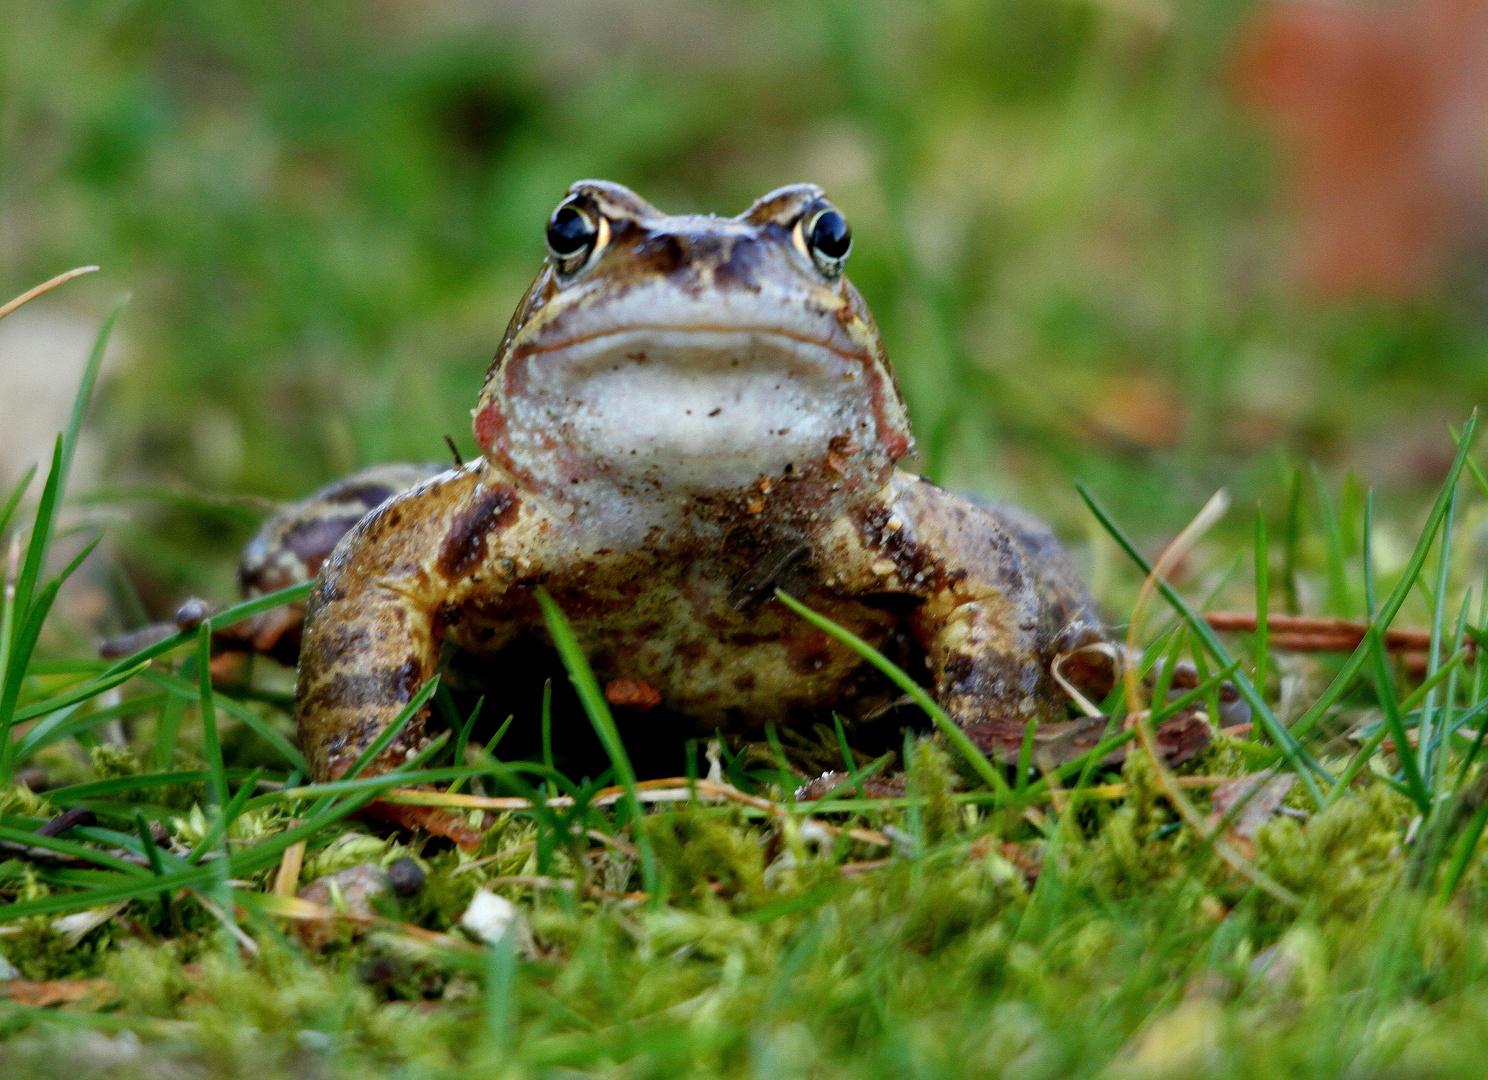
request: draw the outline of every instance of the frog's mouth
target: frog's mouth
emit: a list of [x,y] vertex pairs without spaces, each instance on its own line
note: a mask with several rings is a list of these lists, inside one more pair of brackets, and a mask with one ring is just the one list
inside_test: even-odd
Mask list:
[[830,452],[834,440],[872,447],[878,434],[881,392],[870,357],[786,328],[694,326],[634,326],[515,353],[504,369],[503,406],[507,444],[514,463],[537,475],[566,470],[570,484],[602,475],[660,490],[714,491],[739,488],[764,478],[797,475]]

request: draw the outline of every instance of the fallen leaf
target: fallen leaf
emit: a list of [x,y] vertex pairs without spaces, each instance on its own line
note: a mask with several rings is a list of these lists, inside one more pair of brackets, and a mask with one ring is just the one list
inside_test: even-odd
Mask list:
[[[1032,760],[1041,769],[1046,771],[1072,761],[1096,747],[1106,732],[1109,718],[1096,716],[1039,724],[1033,737]],[[1179,765],[1193,758],[1209,744],[1212,733],[1206,714],[1197,710],[1187,710],[1163,722],[1155,731],[1156,743],[1164,761],[1171,766]],[[1017,764],[1027,723],[1009,719],[995,719],[968,726],[965,732],[977,747],[1002,764]],[[1101,765],[1116,766],[1124,763],[1131,743],[1103,757]]]
[[1233,819],[1228,830],[1233,836],[1253,840],[1261,828],[1280,807],[1296,778],[1293,773],[1277,774],[1258,773],[1245,776],[1229,781],[1214,789],[1211,796],[1212,812],[1209,819],[1211,825],[1218,823],[1244,798],[1259,787]]
[[[815,801],[835,791],[835,798],[857,797],[857,785],[848,781],[849,773],[842,771],[827,771],[798,788],[795,794],[796,801]],[[904,778],[902,774],[891,778],[867,777],[861,781],[865,796],[871,799],[904,797],[907,793]]]
[[112,983],[105,979],[84,979],[37,981],[14,978],[0,983],[0,996],[24,1005],[42,1007],[81,1001],[87,999],[108,1000],[113,998],[115,991]]

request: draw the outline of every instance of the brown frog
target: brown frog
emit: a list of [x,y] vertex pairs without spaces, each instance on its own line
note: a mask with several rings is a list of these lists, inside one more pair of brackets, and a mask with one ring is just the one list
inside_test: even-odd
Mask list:
[[[906,634],[922,649],[933,696],[973,738],[1016,721],[1064,719],[1069,701],[1050,671],[1056,656],[1104,639],[1094,608],[1046,528],[1018,512],[975,504],[895,467],[912,446],[907,418],[872,316],[842,272],[852,242],[845,218],[813,184],[779,188],[734,218],[665,215],[617,183],[574,183],[547,223],[548,258],[509,323],[472,416],[481,458],[415,484],[360,518],[321,566],[304,626],[296,699],[300,742],[318,781],[340,776],[435,672],[446,645],[483,658],[545,631],[533,590],[544,587],[566,613],[600,680],[620,699],[691,717],[700,731],[745,731],[844,708],[868,681],[861,658],[772,599],[778,586],[873,644]],[[422,719],[414,719],[378,758],[373,772],[402,763],[428,741]],[[388,817],[469,839],[414,808],[386,807]]]

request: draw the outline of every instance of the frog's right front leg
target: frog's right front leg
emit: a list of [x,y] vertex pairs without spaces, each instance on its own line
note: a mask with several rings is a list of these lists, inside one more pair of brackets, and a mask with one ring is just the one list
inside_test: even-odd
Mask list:
[[[296,720],[302,746],[317,782],[338,779],[394,720],[437,669],[443,633],[439,612],[468,599],[493,600],[509,587],[517,565],[527,566],[515,537],[526,531],[519,524],[534,512],[481,461],[411,489],[382,505],[348,533],[322,568],[308,606],[296,691]],[[423,715],[413,718],[364,772],[370,776],[402,765],[427,743]],[[395,817],[401,824],[430,826],[414,808],[383,806],[378,816]]]

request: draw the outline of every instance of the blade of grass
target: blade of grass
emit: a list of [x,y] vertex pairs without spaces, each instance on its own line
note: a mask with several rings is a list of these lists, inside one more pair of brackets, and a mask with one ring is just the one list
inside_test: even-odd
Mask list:
[[[1332,779],[1328,772],[1303,749],[1295,736],[1279,721],[1251,682],[1237,666],[1233,671],[1233,683],[1297,774],[1318,807],[1323,804],[1323,796],[1312,773],[1322,777],[1331,784]],[[1192,610],[1166,580],[1157,577],[1154,582],[1169,604],[1183,616],[1191,631],[1223,667],[1228,668],[1235,662],[1206,621]],[[1152,576],[1152,568],[1119,526],[1083,483],[1077,482],[1076,486],[1082,498],[1111,536],[1148,576]]]
[[499,745],[508,729],[514,721],[514,714],[509,714],[508,718],[503,723],[498,730],[488,742],[484,749],[486,754],[493,756],[496,749]]
[[99,270],[98,265],[87,265],[68,270],[30,289],[0,306],[0,319],[4,318],[25,304],[72,279]]
[[1365,499],[1362,544],[1362,560],[1367,620],[1373,621],[1375,610],[1375,582],[1373,560],[1373,520],[1374,494],[1372,488],[1367,491]]
[[1028,785],[1031,767],[1034,738],[1038,725],[1037,717],[1027,720],[1020,745],[1014,787],[1014,798],[1021,800]]
[[1459,884],[1471,860],[1488,822],[1488,800],[1485,800],[1477,809],[1458,837],[1457,843],[1439,892],[1439,896],[1442,901],[1449,900]]
[[[1438,678],[1444,669],[1448,675],[1440,715],[1440,736],[1433,752],[1437,765],[1432,785],[1433,792],[1440,793],[1445,791],[1450,735],[1456,731],[1459,722],[1454,716],[1460,668],[1458,664],[1450,663],[1438,669]],[[1466,622],[1471,600],[1471,589],[1469,589],[1463,599],[1453,637],[1454,656],[1466,654],[1463,645]]]
[[[15,582],[14,618],[17,625],[24,625],[29,614],[36,582],[39,576],[46,550],[49,545],[61,480],[62,437],[59,433],[55,438],[52,461],[33,520],[31,533],[20,570]],[[13,668],[15,659],[15,644],[13,641],[8,667]]]
[[795,598],[777,588],[774,595],[794,612],[818,628],[838,639],[888,677],[920,707],[990,789],[1010,802],[1014,794],[1003,777],[981,751],[935,701],[925,689],[868,643],[834,622],[812,610]]
[[1156,676],[1150,699],[1153,704],[1166,703],[1171,689],[1171,685],[1181,656],[1187,644],[1188,636],[1186,627],[1181,622],[1175,629],[1168,649],[1162,660],[1162,665]]
[[[838,714],[834,712],[833,719],[836,738],[846,767],[850,775],[856,774],[858,770],[847,740],[841,718]],[[861,777],[855,776],[854,782],[859,799],[867,799],[866,791]],[[689,760],[689,767],[695,770],[695,762]]]
[[1269,650],[1269,545],[1264,517],[1258,504],[1256,516],[1254,539],[1254,558],[1256,629],[1253,641],[1254,659],[1254,682],[1258,693],[1264,695],[1267,685]]
[[[315,581],[306,581],[238,604],[212,616],[201,624],[215,631],[281,606],[305,600],[313,589]],[[117,661],[99,676],[100,680],[127,668],[131,668],[182,647],[196,643],[198,629],[194,628],[176,634]]]
[[767,723],[765,727],[766,739],[776,763],[778,782],[782,790],[785,802],[793,808],[795,800],[796,778],[790,766],[773,723]]
[[80,859],[134,876],[147,872],[140,867],[83,843],[50,836],[40,836],[24,830],[0,825],[0,840],[41,848]]
[[[355,780],[365,768],[374,761],[421,710],[438,689],[441,677],[436,673],[403,708],[398,715],[362,752],[340,779],[346,781]],[[311,813],[315,815],[325,812],[329,805],[329,796],[318,801]],[[396,773],[401,770],[389,770]]]
[[127,294],[117,301],[103,319],[75,395],[69,422],[64,435],[61,481],[59,488],[59,499],[70,474],[82,428],[93,393],[103,358],[117,319],[130,298]]
[[[180,786],[205,783],[210,779],[210,774],[203,770],[185,770],[179,771],[138,774],[76,784],[54,789],[47,792],[48,801],[63,805],[82,800],[123,793],[135,793],[157,787]],[[243,780],[261,770],[227,769],[229,780]]]
[[33,589],[41,571],[49,546],[83,423],[106,347],[119,314],[127,301],[127,297],[120,299],[104,318],[81,378],[66,431],[57,437],[52,464],[34,520],[31,540],[21,574],[17,583],[17,619],[24,618],[29,612]]
[[174,764],[175,752],[181,719],[185,706],[185,699],[174,695],[168,695],[156,721],[155,734],[155,766],[158,771],[166,771]]
[[1412,751],[1398,706],[1380,629],[1376,626],[1371,628],[1366,639],[1369,645],[1377,697],[1385,716],[1385,721],[1396,748],[1396,755],[1406,779],[1406,785],[1411,798],[1422,814],[1429,814],[1431,807],[1431,799],[1421,775],[1416,755]]
[[[552,717],[551,713],[552,697],[552,679],[547,679],[544,684],[540,715],[541,723],[541,734],[542,760],[549,769],[553,769],[552,734]],[[555,793],[555,789],[549,783],[549,794]]]
[[1296,576],[1298,561],[1297,555],[1301,533],[1302,482],[1300,470],[1293,466],[1289,466],[1289,478],[1287,506],[1283,536],[1283,556],[1282,581],[1287,613],[1293,615],[1300,614],[1300,607]]
[[48,715],[95,697],[138,676],[148,666],[143,663],[111,674],[108,678],[95,681],[73,690],[18,709],[15,713],[13,723],[19,724]]
[[[1442,658],[1441,649],[1450,558],[1457,492],[1454,486],[1441,527],[1441,537],[1438,549],[1439,563],[1432,614],[1427,662],[1427,678],[1435,675],[1440,666]],[[1435,722],[1437,718],[1437,689],[1433,688],[1423,701],[1419,747],[1421,770],[1424,778],[1433,778],[1436,772],[1432,763]]]
[[209,627],[204,623],[199,627],[197,661],[200,684],[199,707],[203,730],[203,746],[209,777],[207,788],[207,800],[209,807],[221,807],[228,797],[228,787],[216,721],[215,702],[210,669],[211,636]]
[[[292,768],[305,772],[309,770],[308,763],[297,747],[267,720],[228,695],[214,692],[215,705],[248,727],[273,748]],[[200,689],[181,678],[152,668],[148,668],[141,673],[143,678],[172,694],[200,704]]]
[[1320,468],[1313,462],[1311,471],[1321,526],[1324,535],[1330,606],[1338,617],[1351,620],[1353,611],[1347,583],[1345,560],[1345,543],[1340,520],[1327,493],[1327,487]]
[[[137,833],[153,874],[157,877],[164,877],[165,871],[159,850],[154,840],[153,835],[142,814],[136,810],[134,816]],[[158,894],[162,907],[162,920],[169,921],[171,908],[171,899],[169,891],[163,890]]]
[[86,546],[59,575],[45,585],[26,613],[20,632],[11,642],[4,690],[0,692],[0,784],[9,782],[13,771],[14,763],[11,733],[16,720],[16,705],[24,676],[45,622],[62,584],[98,546],[100,536]]
[[186,858],[187,863],[194,865],[200,862],[206,854],[216,849],[225,839],[233,821],[243,810],[249,799],[253,796],[259,774],[256,769],[254,774],[241,784],[238,790],[214,818],[200,841]]
[[516,1032],[517,1014],[516,978],[517,960],[514,928],[508,927],[498,940],[486,945],[483,983],[484,1005],[483,1014],[484,1032],[487,1051],[494,1059],[505,1058]]
[[[452,759],[452,764],[458,767],[464,764],[470,733],[483,708],[485,697],[481,696],[477,701],[470,715],[462,725],[454,744]],[[463,785],[463,780],[458,780],[449,787],[450,793],[457,793]]]
[[20,766],[35,752],[67,737],[76,731],[93,727],[100,723],[157,709],[167,701],[167,695],[151,694],[137,697],[79,716],[74,713],[79,706],[75,706],[32,726],[17,742],[14,754],[15,763]]
[[[1431,546],[1435,539],[1468,457],[1478,417],[1475,408],[1463,428],[1455,458],[1404,572],[1373,620],[1373,624],[1383,629],[1388,628],[1420,575]],[[1326,689],[1292,727],[1293,734],[1298,738],[1305,736],[1348,689],[1368,658],[1369,648],[1367,640],[1360,643]]]
[[564,614],[546,590],[540,587],[534,591],[553,641],[593,727],[607,753],[626,794],[626,809],[635,823],[634,838],[640,854],[644,886],[654,904],[663,900],[657,891],[658,870],[649,837],[642,825],[642,809],[637,795],[636,778],[603,694]]
[[0,510],[0,537],[4,536],[6,528],[24,493],[29,487],[37,472],[37,467],[34,463],[25,472]]

